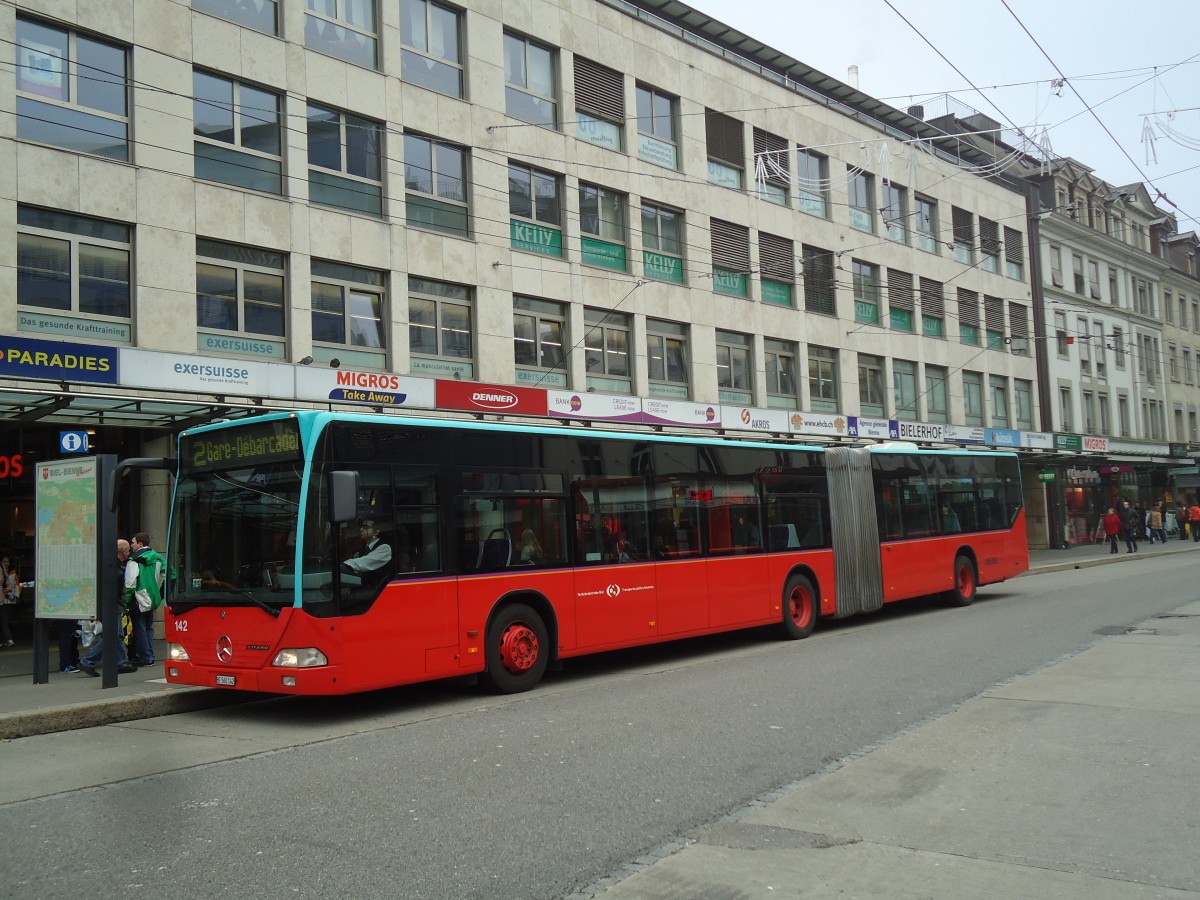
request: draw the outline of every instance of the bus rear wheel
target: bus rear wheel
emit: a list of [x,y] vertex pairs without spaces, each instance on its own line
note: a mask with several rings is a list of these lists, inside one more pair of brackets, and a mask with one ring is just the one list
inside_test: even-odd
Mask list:
[[540,681],[547,667],[549,648],[548,630],[540,615],[528,605],[517,603],[505,607],[497,613],[488,627],[486,650],[486,678],[498,693],[512,694],[530,690]]
[[810,635],[814,629],[817,617],[817,595],[810,580],[802,575],[794,575],[788,579],[784,590],[782,618],[785,635],[791,639],[801,639]]
[[955,558],[954,567],[954,586],[947,596],[952,604],[963,607],[971,605],[976,597],[978,583],[977,574],[972,560],[964,554],[960,554]]

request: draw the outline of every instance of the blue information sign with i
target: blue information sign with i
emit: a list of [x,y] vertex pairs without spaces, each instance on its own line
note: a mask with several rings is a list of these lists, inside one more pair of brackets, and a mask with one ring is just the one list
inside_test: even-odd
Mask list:
[[85,431],[64,431],[60,433],[60,451],[64,453],[86,453],[89,449],[89,434]]

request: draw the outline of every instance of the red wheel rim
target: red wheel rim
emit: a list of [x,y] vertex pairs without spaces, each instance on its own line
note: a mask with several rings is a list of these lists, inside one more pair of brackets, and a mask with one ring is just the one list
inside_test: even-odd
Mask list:
[[973,569],[969,564],[965,564],[960,567],[958,575],[958,587],[960,595],[966,598],[973,596],[975,586]]
[[532,669],[538,660],[539,644],[536,632],[523,623],[515,622],[508,626],[501,638],[500,655],[504,669],[513,674],[522,674]]
[[813,612],[813,607],[811,595],[803,586],[795,586],[788,599],[790,617],[796,627],[801,628],[806,627]]

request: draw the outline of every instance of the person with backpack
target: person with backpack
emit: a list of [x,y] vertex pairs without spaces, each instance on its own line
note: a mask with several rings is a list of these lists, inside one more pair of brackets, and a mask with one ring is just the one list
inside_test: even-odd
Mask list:
[[125,569],[125,594],[132,625],[130,655],[132,664],[141,667],[154,665],[154,622],[155,612],[162,602],[162,591],[165,580],[165,559],[151,547],[149,534],[138,531],[130,541],[131,553]]

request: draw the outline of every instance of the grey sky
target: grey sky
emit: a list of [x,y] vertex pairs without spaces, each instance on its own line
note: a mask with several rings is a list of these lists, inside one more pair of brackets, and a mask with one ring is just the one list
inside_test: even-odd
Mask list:
[[[1174,201],[1180,231],[1200,230],[1200,48],[1193,0],[1132,3],[1109,0],[1006,0],[979,0],[969,3],[940,0],[890,0],[854,0],[781,4],[767,0],[694,0],[693,7],[845,82],[849,65],[858,65],[860,89],[901,109],[948,92],[965,105],[1032,131],[1045,125],[1053,153],[1078,159],[1113,185],[1146,180],[1153,197],[1157,188]],[[1072,84],[1132,159],[1127,158],[1071,91]],[[1150,158],[1142,136],[1148,112],[1157,137]],[[1034,38],[1071,82],[1057,91],[1052,84],[1059,74],[1034,43]],[[982,91],[982,97],[933,50],[934,46]],[[1172,129],[1175,140],[1162,135],[1158,120]],[[1159,198],[1160,208],[1173,209]]]

